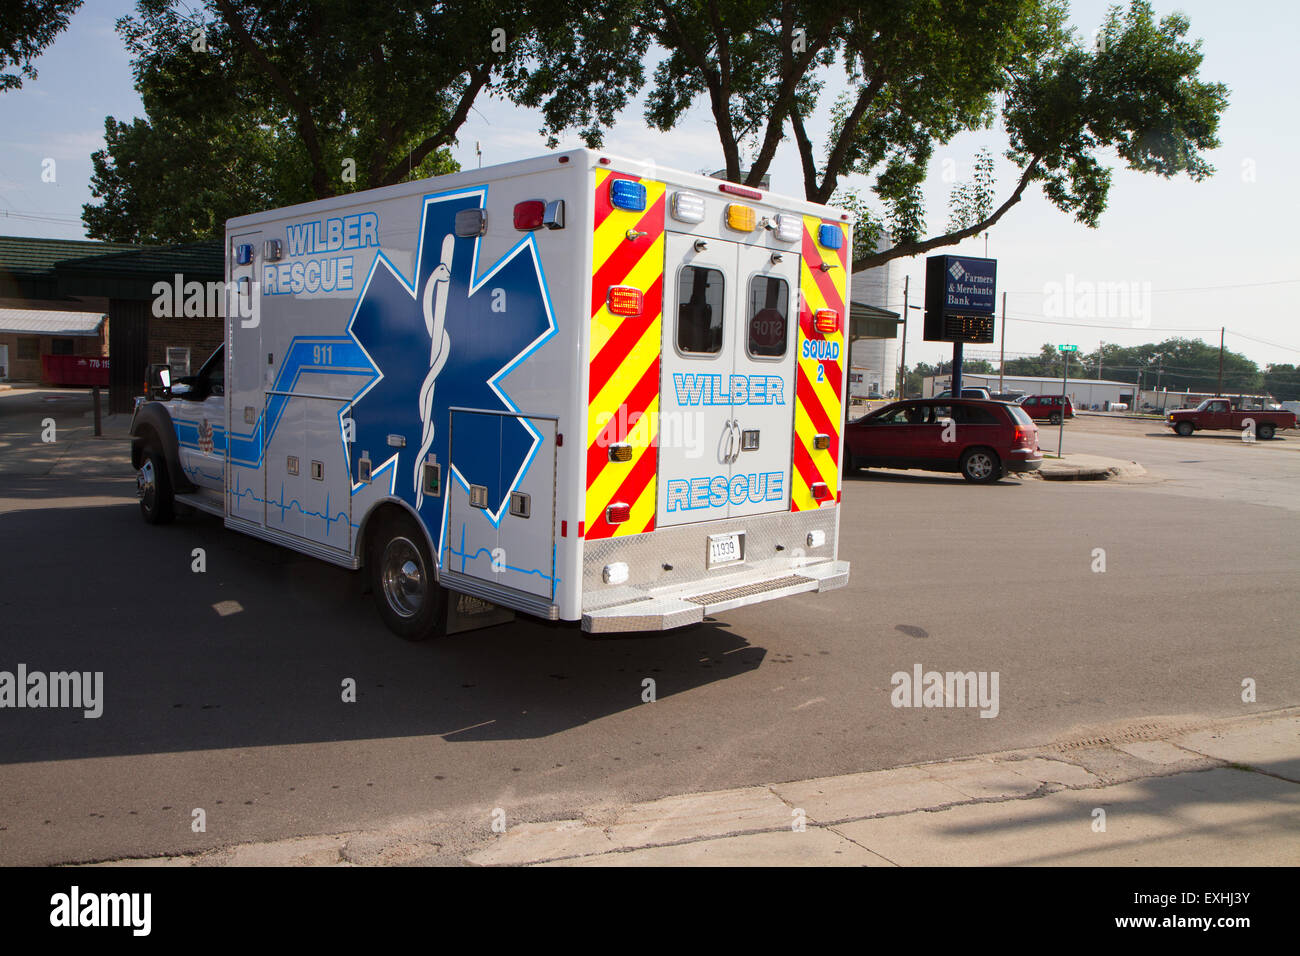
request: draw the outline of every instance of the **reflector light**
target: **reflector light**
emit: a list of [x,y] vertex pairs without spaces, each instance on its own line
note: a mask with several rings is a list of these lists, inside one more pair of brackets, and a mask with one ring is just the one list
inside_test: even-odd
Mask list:
[[806,543],[809,548],[814,548],[824,546],[826,539],[826,535],[824,530],[820,529],[816,529],[809,532],[806,538]]
[[606,510],[606,519],[607,523],[612,525],[624,523],[630,519],[630,505],[622,502],[616,502],[609,505]]
[[790,242],[798,240],[802,234],[802,224],[799,216],[785,214],[781,214],[776,217],[776,237],[779,241]]
[[839,312],[829,309],[823,309],[816,312],[814,318],[814,327],[819,333],[826,334],[833,334],[839,331],[840,323]]
[[689,192],[678,191],[673,194],[671,215],[679,221],[689,223],[697,223],[702,222],[705,214],[705,205],[703,197]]
[[719,186],[720,191],[731,194],[753,199],[761,199],[763,195],[760,191],[735,184],[723,182]]
[[521,202],[515,205],[513,213],[514,229],[528,231],[542,228],[546,205],[543,200],[530,200]]
[[813,443],[814,450],[827,450],[830,446],[830,439],[828,434],[820,433],[814,436]]
[[611,462],[626,462],[632,460],[632,445],[625,443],[613,443],[608,448],[608,457]]
[[628,580],[629,572],[628,565],[624,562],[616,562],[604,567],[602,571],[602,579],[605,584],[622,584]]
[[818,243],[827,249],[836,250],[840,249],[843,243],[843,234],[839,226],[831,224],[820,224],[818,232]]
[[819,501],[826,500],[831,497],[828,486],[825,482],[816,482],[811,485],[810,489],[813,498]]
[[734,230],[748,232],[753,231],[756,224],[756,214],[753,208],[743,204],[733,203],[727,206],[727,225]]
[[639,315],[642,310],[642,292],[638,289],[628,286],[611,286],[608,291],[607,302],[609,310],[613,315],[632,316]]
[[616,179],[611,182],[609,197],[611,204],[616,208],[633,211],[643,211],[646,207],[646,188],[642,183],[624,179]]

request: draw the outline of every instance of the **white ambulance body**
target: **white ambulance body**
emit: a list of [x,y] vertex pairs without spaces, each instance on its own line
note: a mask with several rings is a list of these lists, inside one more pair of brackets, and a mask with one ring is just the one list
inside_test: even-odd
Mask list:
[[137,462],[160,493],[224,517],[226,526],[349,568],[368,568],[381,614],[396,632],[416,638],[446,627],[449,592],[546,619],[576,621],[592,632],[665,629],[748,603],[844,585],[849,565],[836,559],[851,225],[843,211],[587,150],[577,150],[235,218],[227,223],[227,332],[223,357],[184,395],[137,410]]

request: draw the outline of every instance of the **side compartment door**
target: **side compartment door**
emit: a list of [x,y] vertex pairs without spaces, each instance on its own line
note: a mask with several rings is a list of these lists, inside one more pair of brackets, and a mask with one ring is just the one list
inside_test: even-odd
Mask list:
[[734,368],[736,243],[669,232],[665,241],[663,332],[661,367],[657,526],[663,527],[728,517],[730,513],[728,485],[739,438],[729,391]]
[[736,333],[732,345],[734,371],[731,380],[734,415],[739,435],[738,453],[733,454],[729,494],[731,516],[738,516],[788,510],[795,392],[795,337],[800,257],[795,251],[777,252],[761,247],[738,246],[739,267],[735,273],[743,287],[738,290]]
[[[447,502],[446,536],[441,546],[442,568],[552,600],[555,590],[555,517],[556,420],[551,417],[535,417],[455,408],[450,412],[450,474],[445,475]],[[518,474],[503,474],[500,465],[503,460],[519,461],[517,451],[530,449]]]

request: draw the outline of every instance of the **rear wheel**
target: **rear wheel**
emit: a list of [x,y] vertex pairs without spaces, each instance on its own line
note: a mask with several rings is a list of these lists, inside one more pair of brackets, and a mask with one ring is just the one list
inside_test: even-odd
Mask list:
[[1178,423],[1175,428],[1176,433],[1180,436],[1185,437],[1192,436],[1194,429],[1192,422],[1183,421]]
[[371,588],[381,617],[388,628],[403,639],[415,641],[425,640],[445,632],[446,591],[436,581],[435,567],[423,533],[413,518],[404,512],[394,512],[376,531],[370,545],[367,563]]
[[174,518],[174,496],[164,457],[155,445],[151,444],[142,449],[141,464],[137,472],[137,491],[142,515],[149,524],[166,524]]
[[966,451],[962,456],[960,466],[963,477],[972,482],[979,483],[987,483],[998,480],[1002,475],[1002,464],[997,454],[988,448],[974,448]]
[[1269,440],[1273,439],[1275,432],[1275,425],[1271,423],[1262,423],[1258,425],[1256,432],[1258,438],[1262,440]]

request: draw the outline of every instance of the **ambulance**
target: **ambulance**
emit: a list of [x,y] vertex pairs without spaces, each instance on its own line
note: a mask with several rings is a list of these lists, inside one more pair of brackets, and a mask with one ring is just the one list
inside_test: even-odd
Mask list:
[[132,424],[132,457],[144,519],[167,522],[178,504],[219,516],[227,527],[365,574],[384,622],[401,637],[417,639],[522,613],[600,633],[673,629],[740,606],[844,586],[850,568],[837,558],[852,222],[845,211],[601,152],[579,149],[247,215],[227,222],[225,343],[195,376],[159,386],[138,403]]

